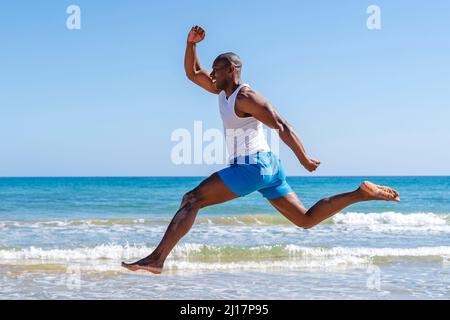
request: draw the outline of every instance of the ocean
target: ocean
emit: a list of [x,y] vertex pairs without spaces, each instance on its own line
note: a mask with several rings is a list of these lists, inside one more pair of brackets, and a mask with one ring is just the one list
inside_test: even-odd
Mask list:
[[281,215],[258,193],[201,210],[192,229],[179,243],[167,259],[164,272],[156,275],[142,271],[132,272],[120,267],[121,261],[132,262],[149,254],[160,241],[184,194],[202,181],[203,177],[172,177],[0,178],[0,299],[450,299],[450,176],[405,177],[377,177],[287,177],[288,181],[307,208],[322,198],[356,189],[364,179],[399,190],[401,202],[372,201],[355,204],[311,229],[306,230],[296,227]]

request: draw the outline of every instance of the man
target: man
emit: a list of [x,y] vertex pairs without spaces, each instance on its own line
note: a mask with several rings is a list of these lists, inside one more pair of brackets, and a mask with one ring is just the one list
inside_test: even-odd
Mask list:
[[196,44],[204,40],[205,32],[201,27],[194,26],[189,33],[185,55],[185,69],[187,77],[192,81],[209,92],[219,95],[219,105],[224,127],[227,131],[226,138],[228,152],[232,160],[230,166],[213,174],[202,182],[195,188],[184,195],[179,209],[170,223],[160,243],[150,255],[132,264],[122,263],[123,267],[133,271],[141,269],[158,274],[162,272],[165,260],[178,241],[190,230],[198,212],[201,208],[221,203],[258,191],[282,214],[297,226],[307,229],[312,227],[350,205],[358,202],[372,200],[400,201],[398,192],[391,188],[374,184],[365,180],[356,190],[320,200],[309,209],[306,209],[287,183],[281,162],[269,149],[262,130],[263,124],[278,131],[280,138],[294,152],[300,163],[310,172],[314,172],[321,162],[308,157],[298,136],[290,125],[281,117],[273,106],[262,96],[251,89],[247,84],[243,84],[240,77],[242,64],[238,56],[233,53],[220,54],[214,61],[211,74],[201,67],[196,52]]

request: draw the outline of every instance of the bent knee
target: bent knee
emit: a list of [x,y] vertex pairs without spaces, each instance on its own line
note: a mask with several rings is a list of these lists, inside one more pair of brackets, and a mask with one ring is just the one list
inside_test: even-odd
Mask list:
[[314,222],[309,220],[310,219],[304,219],[303,221],[303,219],[297,223],[297,226],[302,228],[303,229],[307,230],[308,229],[309,229],[316,225],[315,224]]
[[185,194],[183,197],[183,203],[192,207],[202,207],[203,203],[201,192],[200,193],[197,189],[193,189]]
[[309,223],[305,223],[300,226],[300,227],[306,230],[309,229],[310,229],[315,225],[310,223]]
[[291,219],[291,223],[292,222],[298,227],[304,229],[308,229],[312,228],[315,224],[306,220],[306,221],[302,219],[295,219],[297,220]]

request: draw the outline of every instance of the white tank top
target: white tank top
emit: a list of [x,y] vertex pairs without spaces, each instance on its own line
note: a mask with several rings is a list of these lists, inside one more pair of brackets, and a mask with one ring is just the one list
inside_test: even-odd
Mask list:
[[271,151],[264,135],[263,125],[260,121],[253,117],[238,117],[235,112],[235,104],[236,98],[241,88],[245,86],[249,87],[249,84],[241,84],[227,99],[225,91],[221,91],[219,94],[219,105],[221,117],[223,122],[225,137],[229,159],[232,160],[237,157],[251,155],[256,153],[259,151]]

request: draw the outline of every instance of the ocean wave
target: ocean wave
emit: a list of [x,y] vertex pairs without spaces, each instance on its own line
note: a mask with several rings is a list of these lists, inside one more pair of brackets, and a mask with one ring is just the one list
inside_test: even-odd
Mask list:
[[29,227],[33,228],[48,227],[59,227],[82,226],[101,226],[124,225],[154,224],[166,222],[168,221],[165,219],[151,219],[153,220],[139,219],[114,218],[110,219],[90,219],[68,220],[59,220],[37,221],[0,221],[0,228],[5,227]]
[[373,232],[384,232],[405,233],[403,232],[425,233],[429,232],[450,233],[450,215],[446,214],[422,213],[414,213],[406,214],[395,212],[369,213],[347,212],[349,213],[339,214],[332,218],[332,223],[339,227],[352,228],[365,228]]
[[[450,246],[406,248],[334,247],[309,247],[294,245],[280,245],[245,247],[229,246],[213,246],[193,243],[195,244],[183,244],[176,246],[170,255],[168,261],[172,261],[176,266],[186,262],[217,263],[227,263],[249,261],[253,263],[268,261],[272,263],[278,262],[295,261],[314,265],[340,261],[352,264],[356,261],[361,262],[383,262],[395,260],[426,260],[447,261],[450,257]],[[100,263],[105,263],[113,261],[134,260],[149,254],[154,249],[146,246],[138,246],[107,244],[88,248],[58,249],[45,249],[33,247],[19,249],[9,248],[0,249],[0,264],[21,264],[29,262],[63,263],[68,262],[83,262],[96,261]]]
[[[170,223],[172,217],[165,218],[161,217],[159,218],[153,218],[145,219],[141,218],[137,219],[130,219],[124,218],[120,219],[116,218],[108,219],[90,219],[68,220],[31,221],[0,221],[0,228],[7,227],[59,227],[82,226],[104,226],[127,225],[145,225],[166,224]],[[196,219],[196,223],[201,224],[234,225],[260,224],[271,225],[286,225],[292,223],[282,216],[274,215],[248,214],[250,215],[232,216],[206,217],[200,217]]]
[[[371,226],[382,225],[414,227],[431,226],[450,226],[450,214],[420,213],[407,213],[391,212],[371,213],[348,212],[337,214],[331,218],[324,221],[320,224],[327,225],[334,225]],[[38,228],[43,227],[100,226],[129,225],[143,225],[168,224],[172,217],[160,217],[156,218],[134,218],[89,219],[71,220],[37,221],[0,221],[0,228],[11,227],[34,227]],[[261,225],[294,225],[290,221],[280,214],[246,214],[248,215],[228,216],[218,216],[214,217],[208,216],[201,216],[197,218],[195,223],[200,224],[225,225],[230,226]]]
[[409,226],[413,226],[436,225],[440,226],[449,224],[449,215],[439,215],[432,213],[411,213],[407,214],[395,212],[369,213],[347,212],[348,213],[339,214],[333,217],[333,222],[337,224],[364,225],[386,225]]

